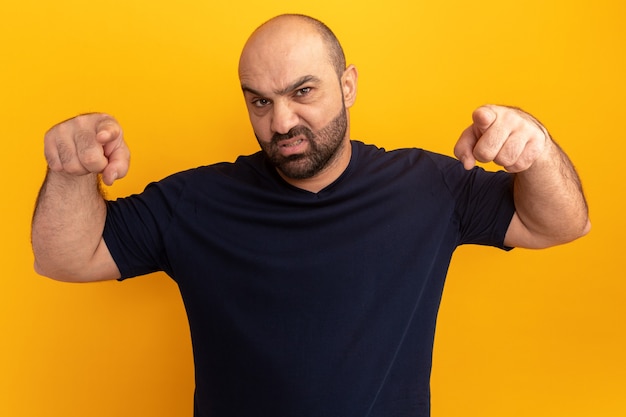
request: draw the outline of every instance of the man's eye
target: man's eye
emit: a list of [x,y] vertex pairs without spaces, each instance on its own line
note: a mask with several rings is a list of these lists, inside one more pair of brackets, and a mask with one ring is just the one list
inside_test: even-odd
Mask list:
[[256,99],[252,102],[255,107],[263,107],[267,106],[271,102],[267,99]]
[[305,87],[296,91],[296,95],[299,96],[304,96],[310,93],[311,91],[311,87]]

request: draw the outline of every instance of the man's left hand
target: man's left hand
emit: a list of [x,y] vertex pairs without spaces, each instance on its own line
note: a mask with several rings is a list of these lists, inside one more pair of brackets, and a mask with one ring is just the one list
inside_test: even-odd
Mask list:
[[475,110],[472,115],[473,123],[461,135],[454,149],[454,154],[468,170],[474,167],[477,162],[494,162],[513,174],[524,171],[531,167],[535,161],[543,155],[551,140],[547,131],[536,119],[529,114],[517,108],[493,105],[484,105]]

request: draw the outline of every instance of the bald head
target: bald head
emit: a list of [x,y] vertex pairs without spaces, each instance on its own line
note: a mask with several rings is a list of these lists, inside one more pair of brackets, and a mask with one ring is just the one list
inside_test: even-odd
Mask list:
[[334,34],[323,22],[308,16],[296,14],[285,14],[273,18],[266,22],[256,29],[245,44],[240,61],[240,75],[242,70],[242,65],[250,54],[258,53],[261,49],[265,54],[269,51],[280,51],[277,47],[295,42],[321,42],[328,61],[340,79],[347,65],[342,47]]

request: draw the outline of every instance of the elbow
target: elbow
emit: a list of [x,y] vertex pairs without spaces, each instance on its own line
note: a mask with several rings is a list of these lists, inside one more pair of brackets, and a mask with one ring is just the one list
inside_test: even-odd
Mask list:
[[591,222],[589,218],[587,218],[584,226],[573,240],[583,237],[587,235],[591,232]]
[[94,270],[88,266],[79,267],[75,264],[69,263],[59,263],[48,260],[37,258],[35,255],[33,266],[36,273],[44,277],[57,281],[71,283],[81,283],[101,280],[93,276],[95,274],[88,272]]
[[70,256],[66,254],[61,254],[37,247],[37,245],[33,245],[34,263],[33,262],[34,271],[38,274],[57,281],[75,283],[80,283],[120,279],[121,274],[116,264],[110,255],[108,251],[104,251],[105,246],[101,246],[94,256],[87,257],[81,256]]
[[84,282],[80,278],[66,271],[63,271],[58,268],[53,268],[35,259],[33,266],[34,266],[34,270],[37,274],[50,279],[57,281],[64,282]]
[[590,231],[591,233],[591,221],[587,216],[587,222],[586,220],[585,225],[582,230],[580,234],[577,238],[585,236],[589,234]]
[[585,236],[590,233],[591,229],[591,223],[589,218],[587,217],[584,221],[582,226],[578,225],[567,229],[561,234],[557,234],[553,236],[554,240],[551,242],[546,242],[545,248],[569,243],[581,238]]
[[582,220],[581,222],[582,226],[573,227],[571,231],[571,236],[569,240],[569,241],[573,241],[580,238],[585,236],[590,233],[591,229],[591,222],[588,216],[587,215],[583,222]]
[[36,273],[45,277],[58,281],[72,283],[82,283],[120,279],[121,275],[117,266],[111,259],[107,258],[105,260],[93,259],[84,262],[72,261],[61,262],[55,259],[51,259],[46,256],[42,256],[38,257],[35,250],[35,257],[33,266]]
[[582,221],[563,223],[559,225],[553,225],[531,228],[522,222],[520,218],[516,215],[513,220],[505,237],[505,246],[518,247],[529,249],[544,249],[569,243],[586,235],[591,231],[591,222],[587,217]]

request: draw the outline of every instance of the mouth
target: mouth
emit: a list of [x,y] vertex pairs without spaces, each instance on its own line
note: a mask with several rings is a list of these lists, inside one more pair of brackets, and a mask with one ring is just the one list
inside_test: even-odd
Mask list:
[[300,138],[299,139],[293,140],[282,141],[279,145],[279,147],[284,148],[289,148],[298,146],[304,142],[304,139]]
[[307,150],[307,145],[308,141],[307,138],[301,136],[282,140],[277,143],[278,151],[285,157],[290,157],[299,154],[304,154]]

